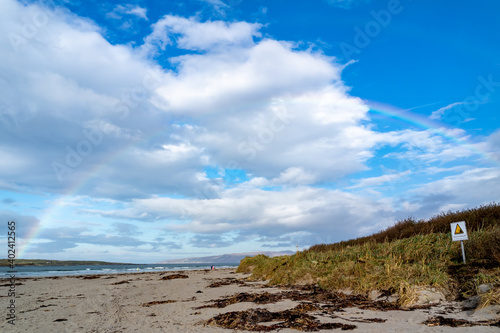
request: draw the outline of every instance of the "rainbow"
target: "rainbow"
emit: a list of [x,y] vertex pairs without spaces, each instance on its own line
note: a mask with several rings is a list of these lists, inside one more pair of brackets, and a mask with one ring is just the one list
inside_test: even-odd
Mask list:
[[495,166],[500,166],[500,162],[491,154],[481,150],[469,142],[466,137],[460,137],[454,134],[453,133],[453,129],[442,123],[439,123],[428,118],[409,111],[412,109],[401,109],[394,106],[372,101],[364,101],[370,108],[369,113],[379,114],[387,117],[397,119],[423,129],[432,131],[434,133],[441,136],[450,141],[469,150],[474,154],[480,157],[484,161]]
[[[123,149],[118,150],[113,154],[110,155],[102,161],[91,168],[83,177],[69,185],[65,191],[56,199],[52,203],[48,208],[44,210],[38,224],[29,230],[26,236],[21,240],[17,257],[21,259],[28,250],[42,230],[42,224],[49,224],[53,216],[57,214],[60,209],[64,206],[65,199],[77,195],[83,186],[94,177],[98,175],[107,165],[118,157],[124,152],[128,150],[136,144],[126,145]],[[86,163],[84,159],[82,163]]]
[[[378,114],[390,118],[397,119],[425,130],[429,130],[457,144],[466,148],[485,161],[496,166],[500,166],[500,162],[492,155],[479,149],[467,141],[467,138],[454,135],[452,129],[441,123],[436,122],[410,111],[409,109],[401,109],[391,105],[373,101],[364,101],[369,108],[367,115],[368,120],[371,114]],[[41,232],[43,224],[47,225],[55,214],[61,209],[66,198],[77,195],[81,188],[89,181],[100,173],[104,167],[114,160],[123,153],[138,143],[133,143],[121,149],[104,159],[101,163],[96,165],[83,177],[69,186],[66,191],[47,208],[43,213],[39,223],[33,228],[28,233],[21,243],[18,257],[21,258],[29,249],[33,242]],[[160,130],[156,130],[146,140],[156,135]],[[263,104],[258,102],[251,103],[257,105]]]

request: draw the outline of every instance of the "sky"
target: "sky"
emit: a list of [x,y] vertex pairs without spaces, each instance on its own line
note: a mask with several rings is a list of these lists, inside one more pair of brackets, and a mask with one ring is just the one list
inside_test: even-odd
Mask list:
[[[378,232],[407,217],[426,219],[442,212],[459,210],[495,202],[500,198],[500,30],[499,1],[323,0],[299,1],[221,0],[160,1],[144,0],[114,1],[52,0],[36,1],[0,0],[0,216],[7,234],[7,221],[16,221],[16,257],[150,263],[170,259],[256,251],[282,251],[355,238]],[[5,250],[1,257],[7,257],[7,240],[4,236],[0,243]]]

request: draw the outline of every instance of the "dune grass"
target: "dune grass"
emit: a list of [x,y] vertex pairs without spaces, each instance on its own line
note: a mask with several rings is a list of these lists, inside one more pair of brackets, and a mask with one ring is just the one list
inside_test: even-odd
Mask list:
[[[411,223],[405,220],[378,234],[347,242],[325,245],[318,245],[294,255],[270,258],[263,255],[242,259],[237,272],[252,272],[251,278],[255,279],[270,280],[270,284],[279,285],[310,283],[315,283],[328,290],[338,290],[347,289],[357,293],[367,293],[373,290],[388,291],[399,294],[400,305],[409,305],[416,301],[418,288],[435,288],[451,298],[462,298],[476,294],[480,284],[491,284],[494,288],[482,296],[481,306],[492,304],[500,304],[500,208],[495,204],[478,208],[479,212],[471,211],[443,214],[430,220]],[[449,223],[459,220],[457,216],[466,218],[469,236],[469,241],[466,241],[467,265],[462,265],[460,242],[452,242]],[[441,227],[446,223],[448,230]],[[476,221],[470,218],[476,215]],[[497,212],[499,218],[495,218]]]

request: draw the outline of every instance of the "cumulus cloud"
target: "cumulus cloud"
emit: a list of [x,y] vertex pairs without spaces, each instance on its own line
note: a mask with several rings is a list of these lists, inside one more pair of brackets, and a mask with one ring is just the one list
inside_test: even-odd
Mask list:
[[245,45],[253,42],[253,37],[261,37],[259,30],[261,25],[256,23],[238,22],[230,23],[219,21],[200,22],[193,18],[186,19],[182,17],[170,15],[166,16],[152,25],[153,31],[150,35],[146,37],[142,48],[147,54],[155,53],[157,47],[161,50],[165,50],[166,46],[175,43],[180,49],[195,50],[201,50],[205,51],[214,48],[226,47],[234,45]]
[[[320,53],[296,50],[291,43],[269,39],[259,40],[261,25],[244,22],[200,21],[194,18],[167,16],[157,22],[144,47],[159,41],[169,44],[174,37],[176,47],[203,52],[173,58],[177,71],[162,70],[143,57],[143,50],[108,43],[93,23],[62,13],[57,15],[34,5],[25,7],[14,1],[6,1],[2,13],[11,13],[1,22],[8,22],[10,30],[22,36],[22,17],[26,11],[49,18],[38,34],[14,47],[5,39],[0,46],[6,55],[1,65],[3,71],[16,80],[3,84],[2,104],[6,113],[4,128],[16,123],[16,128],[2,132],[3,144],[0,149],[10,156],[10,163],[3,172],[16,183],[28,183],[38,189],[56,191],[82,184],[81,191],[105,197],[142,197],[155,193],[175,193],[194,197],[197,188],[210,186],[209,180],[197,176],[205,165],[218,165],[224,168],[243,169],[253,174],[282,182],[290,170],[303,170],[304,176],[297,183],[303,184],[339,177],[364,167],[364,162],[372,156],[371,149],[375,143],[374,132],[359,123],[366,120],[367,108],[361,100],[350,96],[340,77],[343,66]],[[37,138],[35,145],[27,145],[21,135]],[[90,170],[99,170],[99,174],[92,174]]]
[[[158,69],[137,56],[129,47],[109,44],[98,32],[99,28],[91,23],[58,10],[54,12],[34,5],[24,6],[14,1],[4,1],[1,6],[2,28],[7,37],[0,40],[0,48],[5,56],[0,66],[3,73],[10,78],[8,83],[1,79],[3,113],[10,116],[3,117],[0,150],[10,157],[9,169],[4,169],[2,173],[15,183],[31,184],[32,188],[56,191],[82,179],[89,169],[96,166],[119,147],[129,145],[146,129],[159,122],[152,114],[144,118],[132,113],[124,114],[124,108],[136,112],[139,108],[144,112],[148,110],[145,85],[149,87],[151,74],[158,73]],[[53,161],[66,165],[65,182],[59,182],[53,169]],[[27,35],[25,26],[36,21],[40,27]],[[116,133],[135,133],[128,136],[104,135],[113,125]],[[108,125],[100,128],[95,125],[105,120]],[[143,102],[140,108],[137,99]]]

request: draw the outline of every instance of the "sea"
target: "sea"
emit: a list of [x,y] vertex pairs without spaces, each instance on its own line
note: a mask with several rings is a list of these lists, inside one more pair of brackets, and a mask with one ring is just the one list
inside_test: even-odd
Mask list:
[[[0,278],[8,278],[12,275],[18,278],[29,277],[41,277],[64,276],[86,275],[105,274],[141,273],[148,272],[155,272],[187,270],[196,270],[211,269],[212,264],[200,264],[184,263],[182,264],[155,264],[99,265],[54,266],[16,266],[13,270],[9,267],[0,267]],[[239,263],[229,263],[225,264],[214,264],[215,269],[222,268],[236,268]]]

